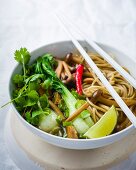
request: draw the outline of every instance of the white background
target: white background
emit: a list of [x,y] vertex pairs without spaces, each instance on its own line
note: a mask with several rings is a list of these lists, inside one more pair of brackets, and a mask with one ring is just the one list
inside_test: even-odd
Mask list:
[[[9,76],[11,72],[15,65],[14,57],[13,52],[21,47],[27,47],[31,51],[36,48],[51,42],[69,39],[58,23],[52,15],[52,12],[59,9],[63,10],[67,15],[71,18],[94,40],[114,47],[122,51],[130,57],[136,60],[136,0],[69,0],[5,0],[0,0],[0,105],[1,105],[8,101],[8,84]],[[0,170],[15,170],[17,169],[14,164],[10,159],[7,154],[5,147],[3,138],[4,120],[8,107],[0,110]],[[131,159],[127,160],[124,164],[124,170],[129,169],[133,170],[136,169],[134,163],[136,159],[134,155]]]

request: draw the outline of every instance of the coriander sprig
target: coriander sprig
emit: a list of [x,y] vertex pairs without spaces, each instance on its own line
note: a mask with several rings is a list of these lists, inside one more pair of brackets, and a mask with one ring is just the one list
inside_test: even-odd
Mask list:
[[14,55],[16,56],[14,57],[16,61],[23,65],[24,79],[25,82],[26,74],[26,67],[25,69],[26,63],[27,65],[30,59],[30,54],[26,48],[20,48],[20,50],[16,50]]

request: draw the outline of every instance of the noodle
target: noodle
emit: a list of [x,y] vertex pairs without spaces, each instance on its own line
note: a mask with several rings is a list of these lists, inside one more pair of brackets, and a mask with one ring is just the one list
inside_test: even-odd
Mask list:
[[[91,113],[91,116],[94,122],[96,123],[111,106],[107,105],[104,103],[98,101],[96,104],[91,101],[91,97],[96,90],[101,90],[103,94],[102,95],[105,99],[109,99],[110,100],[115,101],[101,82],[98,78],[93,71],[85,61],[83,57],[79,54],[74,54],[70,57],[71,62],[67,63],[68,67],[75,66],[78,64],[83,64],[85,67],[83,75],[82,85],[83,89],[83,93],[85,96],[88,103],[90,104],[89,109]],[[94,53],[90,52],[92,53],[88,53],[89,55],[99,68],[110,83],[114,88],[119,95],[125,100],[129,99],[129,102],[133,104],[129,106],[129,107],[134,114],[136,114],[136,102],[133,101],[136,100],[136,91],[120,74],[108,63],[98,54]],[[123,112],[120,108],[119,106],[116,108],[118,112],[118,121],[116,127],[114,131],[116,132],[121,130],[129,126],[131,123]],[[128,71],[125,67],[124,70]]]
[[[97,54],[93,53],[90,53],[90,56],[103,73],[109,81],[119,95],[124,99],[131,99],[136,100],[136,90],[121,76],[118,72],[114,70],[114,68]],[[88,68],[88,69],[92,74],[93,79],[91,84],[90,82],[90,84],[86,82],[84,83],[83,84],[83,92],[85,96],[90,97],[96,90],[100,89],[103,91],[103,95],[105,98],[114,100],[107,90],[100,81],[97,77],[93,72],[91,68]],[[118,112],[119,116],[118,120],[118,124],[116,128],[116,131],[119,131],[129,126],[131,123],[119,107],[117,107]],[[97,118],[101,118],[101,117],[109,108],[109,106],[107,106],[102,103],[98,102],[97,105],[93,104],[94,103],[89,102],[89,98],[87,98],[87,101],[90,103],[91,107],[95,108],[95,112],[93,108],[92,110],[97,116]],[[129,107],[131,109],[134,114],[136,114],[135,110],[136,106],[136,104]],[[84,82],[84,78],[83,81]]]

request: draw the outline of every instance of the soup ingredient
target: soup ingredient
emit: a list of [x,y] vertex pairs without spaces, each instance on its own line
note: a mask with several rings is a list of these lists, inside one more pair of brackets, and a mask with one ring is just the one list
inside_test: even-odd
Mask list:
[[63,61],[63,66],[65,73],[64,79],[61,81],[65,84],[69,83],[72,79],[72,75],[68,67],[67,63]]
[[76,110],[75,105],[77,101],[75,98],[67,88],[61,83],[59,79],[55,80],[53,80],[53,89],[54,89],[60,93],[61,93],[61,95],[69,111],[69,116],[71,116],[75,111]]
[[[100,90],[97,90],[92,94],[91,99],[91,103],[92,101],[95,105],[97,102],[100,102],[105,105],[110,106],[114,105],[115,107],[119,107],[116,101],[114,100],[108,99],[104,97],[103,97],[102,93],[103,94],[102,90],[98,89]],[[123,99],[124,101],[127,105],[128,106],[130,106],[136,104],[136,100],[130,99]]]
[[77,66],[75,77],[76,81],[76,85],[77,93],[80,95],[82,95],[82,78],[84,66],[80,64]]
[[[76,113],[77,108],[76,107],[77,100],[76,99],[68,89],[58,80],[53,80],[53,89],[54,89],[60,93],[61,93],[63,99],[68,109],[68,113],[69,113],[68,117],[72,116],[75,111]],[[74,122],[72,122],[76,129],[79,134],[83,134],[89,129],[90,125],[90,123],[85,121],[83,118],[79,117],[76,118],[72,121]]]
[[[87,102],[85,103],[80,107],[79,106],[79,110],[78,108],[71,116],[66,119],[66,121],[71,121],[75,118],[83,111],[89,107],[89,103]],[[90,114],[89,113],[89,115],[90,115]]]
[[45,114],[40,115],[39,122],[39,129],[43,130],[44,131],[49,132],[56,128],[57,126],[58,128],[58,124],[56,120],[57,118],[57,117],[56,113],[52,110],[50,108],[50,114],[49,115],[45,115]]
[[69,68],[67,63],[63,61],[59,60],[58,61],[58,65],[55,71],[57,75],[57,77],[61,79],[64,84],[68,84],[72,79],[72,75]]
[[71,92],[74,97],[78,100],[80,99],[81,100],[85,99],[84,100],[85,102],[86,100],[85,101],[86,97],[84,95],[80,95],[75,91],[77,90],[72,89]]
[[27,65],[30,59],[30,55],[26,48],[20,48],[20,50],[16,50],[15,53],[15,57],[14,57],[16,61],[20,63],[21,65],[22,63],[24,75],[24,81],[26,77],[26,63]]
[[58,92],[56,92],[54,93],[54,97],[53,101],[56,106],[56,104],[59,105],[61,101],[61,97]]
[[78,139],[78,135],[76,129],[75,130],[74,126],[67,126],[66,129],[68,139],[69,138]]
[[72,55],[74,55],[72,53],[68,53],[65,57],[65,61],[66,63],[70,63],[72,59]]
[[97,123],[90,128],[89,129],[84,135],[84,137],[91,138],[89,139],[94,138],[98,138],[106,136],[110,134],[111,134],[111,133],[115,127],[115,126],[117,122],[117,112],[115,107],[113,105],[101,118]]
[[89,124],[87,124],[85,120],[83,118],[80,117],[76,118],[73,122],[73,124],[79,134],[82,135],[86,132],[87,132],[87,131],[89,128],[90,127]]
[[[53,73],[55,73],[51,65],[50,64],[49,59],[46,59],[44,64],[45,64],[44,70],[47,75],[48,75],[48,80],[49,78],[52,82],[52,89],[53,89],[59,92],[61,95],[68,109],[69,113],[68,117],[72,115],[73,115],[73,114],[77,109],[75,105],[76,105],[77,101],[76,99],[63,83],[62,83],[60,79],[59,80],[56,74]],[[86,130],[89,129],[90,125],[92,121],[90,123],[86,122],[84,122],[86,121],[82,118],[77,117],[76,119],[76,123],[74,124],[75,119],[73,122],[73,125],[75,125],[76,130],[81,134],[85,133]],[[48,57],[47,55],[46,58]],[[86,124],[88,123],[89,125]],[[51,78],[50,76],[51,74]],[[79,122],[78,120],[79,118]],[[47,66],[49,67],[46,67]]]
[[51,107],[56,113],[58,115],[63,119],[65,119],[64,115],[63,114],[57,106],[50,100],[49,99],[49,104]]
[[[94,125],[94,123],[91,117],[90,116],[90,112],[87,110],[83,110],[85,111],[82,111],[78,117],[78,118],[73,121],[73,124],[76,128],[78,132],[79,133],[81,134],[79,135],[83,135],[89,128],[90,127]],[[89,107],[86,105],[86,100],[77,100],[77,102],[75,106],[77,109],[81,109],[81,108],[85,103],[85,106]]]

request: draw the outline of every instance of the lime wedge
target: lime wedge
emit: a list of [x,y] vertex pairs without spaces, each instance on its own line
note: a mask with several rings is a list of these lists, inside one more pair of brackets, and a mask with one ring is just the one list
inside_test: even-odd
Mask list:
[[117,112],[115,107],[113,105],[101,118],[98,122],[88,129],[86,133],[85,132],[84,137],[91,138],[98,138],[106,136],[110,134],[111,134],[111,133],[114,129],[116,125],[117,121]]

